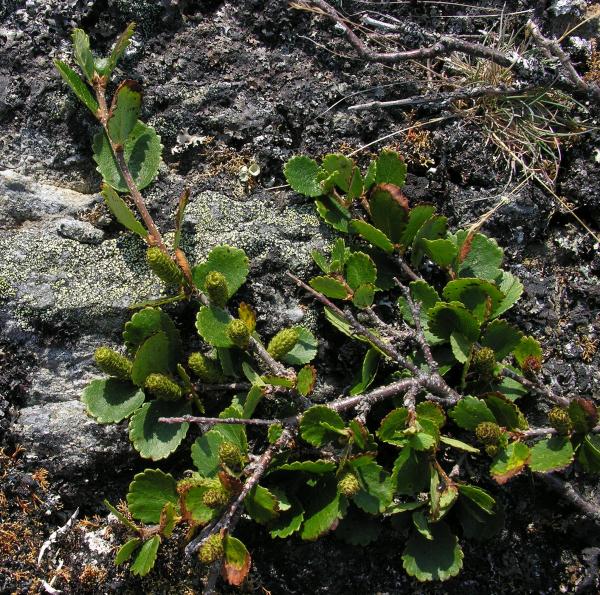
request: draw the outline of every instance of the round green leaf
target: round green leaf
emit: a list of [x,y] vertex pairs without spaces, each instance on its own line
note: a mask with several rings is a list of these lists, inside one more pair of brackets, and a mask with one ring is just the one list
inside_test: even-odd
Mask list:
[[366,254],[362,252],[353,252],[347,259],[345,265],[346,268],[345,277],[348,284],[353,290],[364,284],[374,284],[377,277],[377,271],[375,265],[370,257]]
[[297,376],[297,380],[296,387],[299,393],[303,396],[308,396],[313,390],[316,380],[316,369],[312,366],[306,365],[298,372]]
[[459,250],[462,260],[458,269],[459,277],[463,278],[467,277],[485,279],[493,282],[503,274],[500,268],[503,258],[503,250],[500,248],[495,240],[479,233],[474,234],[467,250],[465,250],[464,241],[468,236],[465,231],[461,234],[464,239]]
[[288,353],[283,356],[282,361],[290,365],[304,365],[313,360],[317,353],[318,349],[318,340],[306,327],[298,326],[294,327],[298,332],[298,340],[296,344]]
[[407,170],[406,164],[397,152],[389,150],[382,150],[379,154],[376,160],[375,173],[375,183],[385,183],[393,184],[399,187],[403,186],[405,181]]
[[176,449],[186,436],[189,427],[189,423],[177,424],[168,424],[157,421],[161,417],[178,417],[191,414],[191,405],[184,400],[176,403],[157,400],[150,403],[146,403],[134,413],[129,422],[129,436],[134,447],[143,458],[148,458],[156,461],[167,457]]
[[179,502],[175,481],[171,474],[167,474],[159,469],[146,469],[145,471],[136,475],[130,485],[127,497],[128,508],[133,518],[148,524],[159,524],[161,513],[165,505],[169,502],[175,505]]
[[572,463],[574,456],[574,452],[572,444],[568,437],[564,436],[554,436],[548,439],[544,439],[536,443],[531,449],[531,458],[529,462],[531,470],[544,473],[563,469]]
[[[150,184],[158,174],[162,149],[161,139],[152,127],[138,121],[124,144],[124,157],[137,188],[141,190]],[[104,181],[118,191],[127,192],[128,188],[119,168],[111,148],[110,143],[104,131],[100,131],[93,139],[93,155]]]
[[211,271],[220,272],[225,277],[228,293],[230,299],[245,282],[249,271],[248,264],[248,258],[243,250],[226,245],[221,245],[212,249],[205,263],[195,266],[192,272],[194,283],[200,290],[204,291],[204,285],[206,277]]
[[461,495],[467,498],[488,514],[494,514],[494,508],[496,504],[496,500],[484,490],[476,486],[465,484],[458,484],[458,488]]
[[144,392],[131,384],[113,378],[93,380],[84,390],[81,399],[86,407],[87,413],[93,417],[100,423],[117,423],[128,417],[144,403],[145,397]]
[[244,506],[247,512],[254,521],[261,524],[269,523],[278,516],[278,500],[269,490],[259,485],[255,485],[244,500]]
[[216,347],[225,348],[232,348],[234,346],[227,333],[227,329],[228,325],[231,320],[231,316],[223,309],[213,306],[202,306],[198,312],[196,320],[196,327],[201,337],[207,342]]
[[406,226],[408,218],[408,209],[396,200],[393,193],[389,187],[383,187],[377,186],[370,195],[369,202],[371,220],[374,226],[380,230],[391,242],[395,244],[399,243],[403,232]]
[[211,477],[215,476],[219,468],[219,447],[225,440],[222,434],[213,429],[204,434],[195,441],[191,448],[191,454],[192,460],[201,475],[205,477]]
[[295,191],[306,196],[315,197],[322,195],[324,193],[318,179],[319,167],[316,161],[306,156],[298,155],[288,160],[284,167],[284,173],[286,180]]
[[413,531],[402,556],[404,568],[409,575],[414,577],[421,581],[445,581],[459,573],[463,563],[463,553],[456,536],[452,534],[447,524],[442,522],[429,525],[433,539],[429,540],[417,531]]
[[490,468],[492,478],[499,484],[503,484],[513,477],[519,474],[525,467],[529,461],[530,457],[530,450],[527,445],[520,442],[513,442],[499,452],[494,459]]
[[348,295],[348,291],[345,285],[341,282],[331,277],[325,276],[318,276],[310,280],[309,284],[313,289],[329,298],[336,299],[345,299]]
[[462,278],[450,281],[445,287],[443,291],[443,297],[450,302],[460,302],[480,321],[486,320],[489,316],[491,311],[498,307],[504,297],[497,287],[488,281],[476,278]]
[[428,311],[429,320],[429,331],[437,338],[448,340],[453,332],[458,332],[471,341],[475,341],[479,338],[480,326],[478,321],[462,303],[458,302],[439,302]]
[[122,81],[115,92],[107,125],[110,137],[113,143],[124,145],[137,122],[141,106],[142,96],[141,86],[137,81],[131,80]]
[[[278,517],[269,524],[270,534],[271,538],[286,538],[299,530],[304,519],[304,509],[298,498],[294,496],[287,496],[279,492],[277,495],[280,501],[279,505],[282,510]],[[286,504],[286,509],[284,512],[281,504]]]
[[338,434],[321,425],[324,423],[333,428],[339,430],[343,430],[345,426],[344,422],[338,413],[327,407],[322,405],[317,405],[308,409],[304,414],[300,423],[300,432],[303,439],[314,446],[320,446],[329,441],[337,439]]
[[130,321],[125,324],[123,338],[128,349],[133,352],[149,338],[162,330],[169,338],[172,346],[176,351],[180,351],[180,335],[172,319],[163,311],[159,308],[151,307],[146,307],[133,315]]
[[195,522],[202,524],[206,524],[214,517],[217,512],[217,510],[206,506],[203,501],[203,495],[211,488],[208,486],[199,486],[191,488],[185,493],[184,504],[187,511]]
[[495,319],[487,327],[481,341],[482,347],[489,347],[494,350],[496,357],[496,361],[500,361],[506,357],[514,350],[521,340],[522,334],[518,329],[504,320]]
[[146,379],[149,375],[154,373],[167,374],[172,369],[171,344],[166,334],[162,331],[148,338],[137,351],[133,364],[131,374],[132,381],[138,386],[143,387]]
[[474,431],[479,424],[483,422],[496,422],[495,417],[483,400],[470,396],[466,396],[460,400],[454,408],[450,411],[449,415],[455,422],[461,428]]
[[370,307],[373,303],[375,292],[375,286],[371,284],[365,284],[359,286],[354,292],[352,300],[354,305],[359,308],[366,308]]

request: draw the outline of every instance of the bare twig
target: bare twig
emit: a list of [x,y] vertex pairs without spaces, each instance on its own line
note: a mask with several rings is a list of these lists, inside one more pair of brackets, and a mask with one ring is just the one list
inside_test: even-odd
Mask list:
[[522,84],[509,87],[501,86],[483,86],[470,89],[462,89],[452,92],[428,96],[419,95],[402,99],[387,101],[373,101],[349,106],[347,110],[354,111],[359,111],[377,108],[404,107],[413,107],[421,105],[429,105],[433,104],[436,110],[440,111],[460,100],[467,100],[485,97],[506,97],[514,95],[518,95],[535,90],[538,86]]
[[600,508],[584,499],[573,487],[555,474],[547,473],[535,473],[535,475],[541,479],[554,491],[567,500],[582,512],[586,516],[594,521],[595,523],[600,524]]
[[[191,423],[205,425],[225,424],[232,425],[244,425],[248,426],[252,425],[261,426],[268,426],[280,423],[285,423],[286,420],[278,419],[243,418],[220,418],[186,415],[179,417],[161,417],[157,420],[162,423],[172,424],[181,423]],[[288,421],[294,421],[291,417]]]
[[568,398],[562,397],[554,394],[548,387],[532,381],[517,373],[507,368],[503,368],[500,373],[501,376],[505,376],[517,381],[527,388],[547,398],[558,405],[564,407],[568,406],[570,402]]

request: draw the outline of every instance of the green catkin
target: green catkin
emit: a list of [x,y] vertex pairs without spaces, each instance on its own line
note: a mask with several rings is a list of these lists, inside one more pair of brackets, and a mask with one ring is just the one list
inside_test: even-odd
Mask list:
[[146,253],[147,262],[151,270],[164,282],[169,285],[174,285],[181,286],[184,282],[183,273],[174,261],[158,247],[149,247]]
[[227,334],[230,340],[238,347],[245,349],[248,347],[250,336],[250,332],[246,324],[241,319],[232,319],[227,326]]
[[214,509],[221,508],[227,504],[230,498],[230,493],[221,485],[209,489],[203,494],[202,498],[203,504],[209,508]]
[[204,284],[205,291],[212,305],[223,308],[228,300],[228,290],[226,280],[223,274],[217,271],[211,271],[206,276]]
[[241,468],[243,461],[241,452],[238,446],[230,442],[223,442],[219,447],[219,459],[222,464],[233,470]]
[[350,498],[357,494],[360,489],[360,485],[358,480],[356,476],[351,472],[347,470],[338,481],[337,486],[339,493],[349,498]]
[[572,422],[570,418],[569,414],[567,410],[559,407],[555,407],[550,411],[548,415],[548,419],[550,424],[558,433],[562,435],[566,435],[570,433],[572,429]]
[[223,375],[218,364],[213,360],[198,352],[195,352],[190,355],[188,359],[188,366],[192,371],[203,383],[214,384],[221,382],[223,379]]
[[159,399],[167,401],[176,401],[182,398],[183,394],[181,387],[166,376],[162,374],[155,373],[149,375],[146,379],[145,384],[145,388],[153,395]]
[[499,425],[493,422],[480,422],[475,429],[475,434],[480,443],[487,445],[496,445],[498,442],[502,434],[502,430]]
[[488,347],[484,347],[477,350],[473,355],[470,365],[470,370],[483,378],[489,379],[493,377],[496,363],[496,358],[493,349]]
[[267,348],[268,353],[276,360],[279,360],[285,356],[288,352],[292,350],[298,341],[299,337],[299,331],[295,328],[286,328],[278,332],[270,341]]
[[224,554],[223,541],[220,534],[214,534],[209,536],[199,549],[198,556],[199,560],[204,564],[209,565],[221,559]]
[[94,356],[97,365],[102,371],[111,376],[123,380],[130,380],[130,376],[132,367],[132,363],[129,359],[117,352],[105,346],[102,346],[97,349]]

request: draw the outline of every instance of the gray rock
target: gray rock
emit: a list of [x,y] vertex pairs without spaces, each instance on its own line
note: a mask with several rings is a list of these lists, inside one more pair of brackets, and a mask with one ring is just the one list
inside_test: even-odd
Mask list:
[[47,403],[21,409],[18,420],[12,427],[12,438],[24,446],[27,460],[36,465],[43,465],[56,478],[71,478],[85,476],[99,466],[110,468],[122,464],[126,454],[131,452],[126,433],[122,427],[115,425],[100,425],[86,415],[83,405],[78,400],[58,403]]
[[88,222],[70,218],[65,218],[58,220],[56,224],[58,233],[65,238],[74,240],[86,244],[100,244],[105,236],[103,231],[95,227]]

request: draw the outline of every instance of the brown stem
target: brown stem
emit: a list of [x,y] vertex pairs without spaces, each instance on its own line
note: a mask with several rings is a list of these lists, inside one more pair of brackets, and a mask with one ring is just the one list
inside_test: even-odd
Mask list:
[[292,423],[294,418],[291,418],[287,420],[278,419],[242,418],[220,418],[187,415],[179,417],[161,417],[157,420],[162,423],[172,424],[181,423],[190,423],[206,425],[222,424],[237,425],[244,425],[269,426],[280,423]]
[[600,508],[584,499],[574,488],[555,474],[545,473],[535,473],[536,477],[541,479],[554,491],[567,500],[582,512],[586,516],[594,521],[595,523],[600,524]]
[[352,327],[357,334],[364,337],[386,355],[402,367],[408,369],[415,375],[419,375],[419,369],[411,362],[407,360],[402,356],[390,345],[383,341],[360,323],[352,316],[343,311],[322,294],[303,282],[291,273],[287,271],[287,275],[300,287],[308,292],[325,306],[333,311]]
[[503,368],[500,373],[501,376],[505,376],[517,381],[527,388],[538,394],[544,396],[553,402],[560,406],[565,407],[569,406],[569,399],[554,394],[545,386],[529,380],[523,376],[507,368]]
[[291,378],[296,376],[290,371],[289,371],[280,363],[275,360],[268,352],[262,344],[253,337],[250,337],[248,348],[248,350],[255,354],[258,358],[262,360],[271,373],[275,375],[275,376]]

